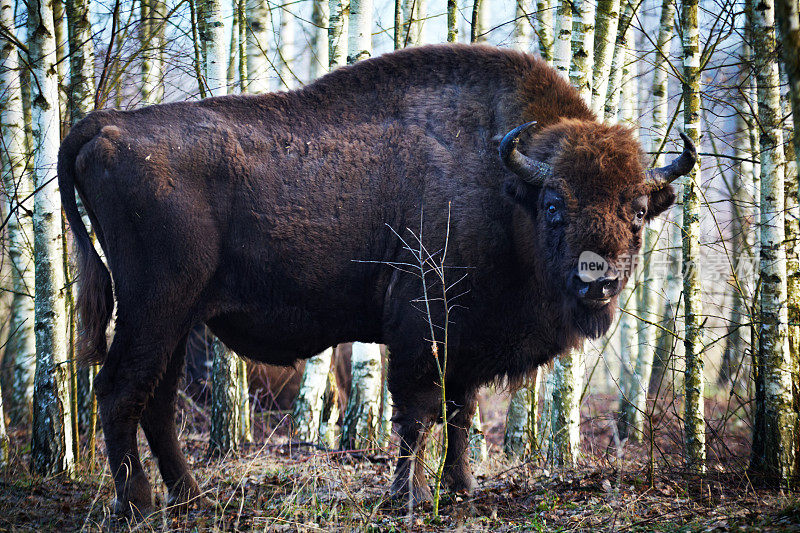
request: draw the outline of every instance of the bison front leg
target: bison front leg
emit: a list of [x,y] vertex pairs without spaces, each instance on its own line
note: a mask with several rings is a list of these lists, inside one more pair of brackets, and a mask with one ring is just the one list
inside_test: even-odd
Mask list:
[[141,419],[141,424],[152,451],[157,460],[162,477],[169,491],[168,506],[173,509],[180,509],[191,503],[200,501],[202,497],[199,487],[189,470],[188,464],[180,448],[175,425],[175,406],[177,385],[183,371],[186,349],[186,337],[184,337],[172,355],[164,375],[146,406]]
[[458,492],[471,492],[475,486],[475,481],[469,465],[469,453],[468,449],[469,431],[476,406],[476,398],[474,394],[464,394],[456,396],[454,400],[449,400],[447,404],[448,428],[448,443],[445,461],[444,483],[450,490]]
[[390,492],[395,499],[406,501],[410,500],[415,506],[432,500],[432,495],[425,476],[425,444],[428,432],[432,421],[430,419],[420,420],[420,417],[404,413],[398,408],[399,412],[394,419],[399,425],[398,432],[400,439],[399,454],[394,478]]

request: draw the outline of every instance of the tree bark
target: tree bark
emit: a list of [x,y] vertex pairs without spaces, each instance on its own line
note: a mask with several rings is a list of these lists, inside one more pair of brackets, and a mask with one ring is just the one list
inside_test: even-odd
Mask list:
[[141,94],[143,104],[148,105],[162,102],[164,97],[164,51],[165,43],[166,7],[164,0],[140,0],[141,11],[140,16],[141,68]]
[[312,16],[312,36],[311,49],[312,53],[309,76],[312,81],[328,72],[330,63],[329,56],[328,29],[330,22],[330,6],[328,0],[314,0]]
[[292,415],[294,423],[294,434],[296,439],[303,442],[316,442],[320,440],[321,415],[323,411],[326,387],[331,367],[332,348],[328,348],[321,353],[309,359],[306,363],[297,397],[294,404]]
[[570,0],[558,0],[558,6],[556,14],[556,20],[553,65],[565,79],[570,80],[569,71],[572,60],[572,4]]
[[523,386],[512,394],[507,414],[503,448],[506,455],[511,458],[520,458],[537,450],[538,438],[538,418],[539,374],[537,370],[530,379],[530,386]]
[[537,37],[539,52],[543,59],[552,65],[553,59],[554,37],[554,18],[552,0],[537,0],[536,6],[537,10],[537,14],[535,26]]
[[329,45],[329,51],[330,69],[331,71],[340,66],[347,64],[349,34],[350,0],[330,0],[330,16]]
[[760,131],[761,165],[760,217],[761,223],[760,275],[761,279],[759,349],[756,365],[757,399],[751,461],[751,470],[764,476],[779,485],[786,486],[794,475],[794,443],[796,427],[796,416],[792,404],[792,364],[788,342],[787,282],[785,240],[784,160],[782,147],[783,137],[780,122],[781,117],[778,66],[773,58],[776,50],[775,31],[775,7],[772,0],[766,0],[747,6],[752,27],[754,61],[756,74]]
[[247,55],[247,75],[248,79],[247,92],[254,93],[265,93],[270,91],[270,77],[271,67],[267,56],[270,49],[270,43],[273,39],[272,16],[271,8],[268,0],[246,0],[247,37],[246,41]]
[[581,0],[578,15],[573,22],[572,51],[572,66],[570,74],[571,83],[578,91],[586,104],[591,108],[594,55],[595,11],[594,0]]
[[34,196],[35,315],[36,348],[37,362],[34,381],[32,442],[31,447],[31,470],[39,475],[70,474],[74,471],[74,458],[67,358],[67,321],[64,294],[63,241],[58,183],[54,178],[60,141],[55,32],[53,20],[53,0],[32,0],[29,5],[28,30],[29,61],[35,81],[31,87],[35,185],[37,191]]
[[[701,182],[700,161],[686,177],[683,195],[683,255],[682,268],[685,305],[685,368],[684,387],[685,397],[684,412],[685,462],[688,470],[696,474],[704,474],[706,470],[705,426],[704,415],[704,373],[700,271],[699,231],[700,227],[700,200],[699,189]],[[684,0],[682,7],[683,61],[684,129],[696,146],[700,147],[701,124],[700,85],[701,78],[698,16],[698,0]]]
[[[19,63],[19,50],[8,40],[4,40],[0,49],[0,63],[4,66],[0,71],[0,123],[2,127],[4,184],[7,194],[6,208],[10,216],[7,223],[8,251],[11,271],[13,296],[8,319],[9,334],[5,349],[5,359],[12,362],[12,382],[8,411],[12,425],[28,425],[31,420],[31,414],[36,353],[36,342],[34,332],[34,302],[35,280],[33,250],[33,198],[28,198],[34,191],[34,176],[26,166],[29,150],[26,133],[21,80],[24,75]],[[14,27],[14,0],[1,0],[0,5],[0,25],[7,28]]]
[[600,115],[604,109],[608,87],[608,81],[614,54],[614,45],[617,38],[620,10],[620,0],[599,0],[596,9],[596,26],[594,52],[594,65],[592,87],[592,109],[595,114]]
[[285,7],[280,10],[279,40],[278,49],[280,60],[280,71],[279,75],[282,89],[291,90],[296,86],[297,79],[292,69],[292,65],[295,58],[296,22],[294,15]]
[[341,431],[340,448],[347,450],[356,450],[370,448],[375,445],[380,424],[380,401],[382,384],[381,375],[381,358],[379,344],[367,344],[356,342],[352,346],[351,367],[352,383]]

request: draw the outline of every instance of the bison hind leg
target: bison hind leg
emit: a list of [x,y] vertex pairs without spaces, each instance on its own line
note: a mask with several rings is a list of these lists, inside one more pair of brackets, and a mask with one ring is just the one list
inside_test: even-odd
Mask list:
[[140,422],[151,449],[158,462],[159,470],[169,492],[167,505],[170,510],[185,510],[189,504],[202,504],[206,502],[198,485],[191,473],[185,458],[180,448],[175,422],[175,409],[177,387],[184,370],[187,337],[185,334],[171,356],[165,372],[145,408]]

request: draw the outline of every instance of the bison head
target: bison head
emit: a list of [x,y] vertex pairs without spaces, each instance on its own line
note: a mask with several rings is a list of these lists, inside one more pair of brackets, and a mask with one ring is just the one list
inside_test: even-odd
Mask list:
[[605,333],[613,320],[619,293],[629,278],[641,246],[643,227],[647,222],[667,209],[676,199],[670,182],[692,170],[697,158],[693,143],[682,133],[685,146],[682,155],[667,167],[645,170],[641,148],[629,128],[575,120],[565,120],[530,135],[522,150],[518,149],[520,138],[534,123],[523,124],[505,135],[498,148],[503,164],[516,175],[505,183],[504,191],[528,213],[521,239],[531,239],[525,247],[538,256],[536,263],[544,282],[561,294],[565,313],[583,335],[595,338]]

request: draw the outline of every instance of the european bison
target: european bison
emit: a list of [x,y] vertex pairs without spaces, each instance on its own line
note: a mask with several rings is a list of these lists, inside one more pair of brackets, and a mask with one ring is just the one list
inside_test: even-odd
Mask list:
[[[95,383],[119,511],[150,511],[152,491],[140,464],[136,441],[137,423],[142,425],[174,504],[199,497],[200,491],[180,450],[174,426],[174,398],[190,326],[203,321],[229,347],[247,358],[284,366],[345,341],[381,342],[390,346],[389,381],[401,444],[392,491],[422,500],[430,495],[419,457],[427,428],[440,419],[439,387],[427,313],[419,312],[422,280],[397,265],[414,261],[394,232],[413,240],[406,228],[423,232],[425,247],[434,254],[448,239],[447,262],[452,281],[466,272],[450,324],[446,381],[449,433],[445,478],[454,491],[474,486],[465,449],[478,386],[498,379],[520,380],[539,365],[607,331],[617,307],[617,295],[629,275],[621,264],[640,249],[643,224],[674,203],[671,181],[695,165],[695,150],[686,137],[684,153],[669,167],[645,171],[641,148],[628,127],[602,124],[564,79],[540,58],[486,46],[438,45],[399,51],[342,68],[301,89],[284,93],[226,97],[154,106],[128,112],[108,110],[93,113],[74,127],[60,149],[58,171],[63,205],[81,252],[79,309],[84,323],[82,354],[87,361],[105,361]],[[586,281],[575,268],[583,250],[598,254],[609,264],[602,277]],[[81,195],[112,274],[103,265],[78,214],[74,190]],[[104,335],[116,299],[116,332],[107,354]],[[429,315],[434,326],[444,326],[442,303],[433,298]],[[433,297],[440,293],[432,274],[426,281]]]

